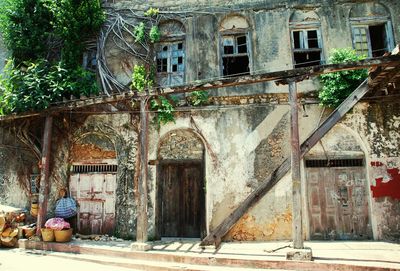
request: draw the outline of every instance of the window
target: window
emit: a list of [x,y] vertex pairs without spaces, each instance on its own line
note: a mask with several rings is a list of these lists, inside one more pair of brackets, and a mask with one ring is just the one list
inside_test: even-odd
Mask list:
[[394,47],[393,29],[390,17],[390,12],[387,7],[375,1],[370,2],[354,4],[351,9],[349,15],[351,27],[353,47],[359,55],[364,55],[368,57],[376,57],[381,56],[386,52],[391,51]]
[[248,48],[246,35],[240,34],[242,35],[225,36],[224,35],[222,39],[223,47],[222,59],[223,63],[223,76],[238,75],[247,75],[250,73],[249,64]]
[[385,52],[390,51],[389,45],[390,43],[387,32],[387,28],[386,24],[378,24],[374,25],[355,25],[352,27],[353,37],[353,45],[355,49],[359,55],[363,55],[371,57],[375,57],[382,56]]
[[171,86],[183,84],[184,74],[184,55],[185,57],[183,41],[177,41],[179,42],[161,43],[156,45],[157,74],[158,82],[160,86]]
[[221,52],[220,50],[221,60],[221,72],[223,76],[233,76],[246,75],[250,74],[251,59],[250,58],[250,48],[249,31],[250,27],[246,18],[240,15],[231,15],[222,20],[219,27]]
[[297,30],[292,30],[292,45],[294,64],[295,68],[305,67],[317,65],[320,65],[321,63],[322,48],[321,43],[320,33],[319,29],[303,29]]
[[182,85],[185,80],[185,28],[183,24],[176,20],[169,20],[160,24],[159,27],[161,38],[159,43],[155,44],[156,60],[157,81],[158,85],[164,87]]

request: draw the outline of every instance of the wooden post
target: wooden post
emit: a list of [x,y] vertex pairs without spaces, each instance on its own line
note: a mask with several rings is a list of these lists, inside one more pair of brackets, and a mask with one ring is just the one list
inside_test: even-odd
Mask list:
[[293,227],[292,225],[293,233],[293,244],[295,249],[303,249],[303,242],[302,219],[302,203],[301,198],[300,165],[300,158],[301,160],[300,151],[299,137],[298,116],[297,89],[296,81],[290,79],[289,84],[289,100],[291,116],[291,168],[292,176],[293,216]]
[[139,152],[140,160],[140,172],[138,184],[138,190],[139,196],[138,205],[137,228],[136,238],[137,242],[142,243],[146,243],[148,240],[148,235],[147,231],[148,225],[147,204],[148,206],[147,197],[147,179],[148,173],[147,169],[148,161],[148,123],[147,96],[142,96],[140,99],[140,154]]
[[45,125],[43,137],[42,149],[41,170],[40,182],[39,197],[39,209],[37,219],[37,230],[36,234],[39,235],[41,234],[41,228],[44,226],[47,212],[47,206],[49,195],[50,188],[49,175],[50,164],[51,144],[52,124],[53,120],[53,116],[47,116],[45,120]]

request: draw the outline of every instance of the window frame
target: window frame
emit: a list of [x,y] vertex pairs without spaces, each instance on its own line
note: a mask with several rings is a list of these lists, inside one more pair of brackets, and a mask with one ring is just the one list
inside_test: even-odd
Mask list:
[[[319,64],[312,64],[306,67],[319,65],[323,64],[325,60],[324,57],[324,53],[323,42],[320,24],[313,22],[308,25],[304,23],[300,25],[292,26],[290,28],[291,47],[292,55],[292,61],[294,69],[298,65],[304,64],[302,63],[296,63],[295,56],[296,53],[312,53],[319,52],[320,56]],[[316,31],[318,48],[309,48],[308,39],[308,31]],[[304,48],[295,48],[295,43],[294,32],[299,32],[303,34],[299,36],[300,44],[303,44]],[[303,62],[306,63],[308,62]]]
[[[155,45],[156,51],[155,49],[156,69],[156,77],[158,85],[162,87],[169,87],[181,85],[185,84],[186,68],[186,48],[185,43],[183,38],[181,39],[166,39],[159,42]],[[158,59],[167,59],[167,71],[158,71]],[[177,56],[177,58],[182,57],[182,63],[174,64],[172,59],[174,58],[173,53],[175,52],[181,52],[182,54],[181,56]],[[167,53],[167,58],[159,58],[158,55],[163,52],[162,49],[164,46],[168,46]],[[182,80],[181,82],[174,84],[172,83],[172,79],[175,75],[175,77],[181,76]],[[175,44],[182,44],[182,49],[177,49],[179,50],[173,51],[171,46]],[[163,85],[159,84],[164,77],[167,80],[167,84]],[[177,70],[173,72],[173,65],[178,65]],[[183,70],[179,70],[179,65],[183,66]],[[161,50],[157,50],[158,47]]]
[[[231,77],[245,75],[251,75],[253,70],[252,52],[251,47],[250,34],[248,29],[239,29],[237,30],[227,30],[219,32],[219,40],[220,40],[219,44],[220,50],[219,49],[220,55],[220,76],[227,77]],[[247,56],[249,64],[248,65],[249,72],[245,74],[234,74],[224,75],[224,58],[238,57],[242,57]],[[234,41],[234,52],[233,54],[225,54],[224,49],[224,40],[229,37],[233,37]],[[246,53],[239,53],[235,51],[238,51],[237,39],[242,36],[246,37]]]
[[372,47],[372,43],[370,35],[369,27],[374,26],[380,25],[384,25],[385,29],[386,42],[387,46],[386,48],[389,52],[393,50],[395,46],[393,28],[392,23],[389,17],[385,16],[381,16],[377,17],[364,17],[350,18],[351,38],[352,42],[352,46],[354,50],[358,51],[356,48],[355,33],[355,29],[359,28],[363,28],[366,30],[367,40],[368,53],[367,57],[373,57]]

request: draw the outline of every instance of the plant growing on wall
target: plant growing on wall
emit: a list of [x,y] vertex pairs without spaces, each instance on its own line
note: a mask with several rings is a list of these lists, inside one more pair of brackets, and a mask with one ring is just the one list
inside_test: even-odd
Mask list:
[[[327,106],[332,107],[336,107],[340,105],[344,99],[346,99],[359,85],[367,76],[367,70],[363,69],[361,70],[343,71],[339,72],[324,74],[319,77],[322,85],[322,88],[319,93],[319,97],[321,104]],[[356,61],[366,58],[363,56],[358,56],[354,50],[347,48],[337,49],[333,50],[330,58],[328,63],[335,64],[347,62]]]
[[208,101],[209,96],[207,91],[193,91],[187,99],[190,105],[194,106],[198,106],[206,104]]
[[175,122],[174,114],[175,110],[174,106],[172,104],[166,97],[160,96],[159,97],[151,99],[150,102],[150,108],[151,110],[156,112],[157,114],[154,119],[155,121],[158,125],[163,124],[165,124],[169,122]]
[[99,93],[94,74],[81,68],[81,57],[85,40],[97,32],[105,19],[99,0],[3,0],[0,5],[0,29],[7,48],[11,53],[12,59],[8,64],[0,81],[0,113],[5,114],[30,110],[45,109],[62,97],[86,95]]
[[140,92],[151,89],[153,85],[154,81],[153,79],[154,75],[152,71],[148,72],[144,66],[145,65],[135,65],[133,70],[132,77],[132,88],[137,90]]
[[152,26],[149,34],[150,41],[153,43],[158,42],[160,40],[161,34],[159,30],[158,26]]

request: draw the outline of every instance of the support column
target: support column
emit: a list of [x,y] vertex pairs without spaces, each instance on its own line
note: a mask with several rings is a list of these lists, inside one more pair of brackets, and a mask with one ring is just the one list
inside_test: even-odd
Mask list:
[[139,154],[140,164],[140,171],[138,183],[138,194],[139,192],[137,211],[138,209],[137,222],[136,243],[133,243],[131,247],[134,250],[139,250],[143,251],[151,249],[150,245],[146,243],[148,240],[148,217],[147,210],[148,204],[147,200],[148,194],[147,188],[148,168],[148,120],[149,116],[148,111],[148,103],[147,105],[148,97],[143,95],[140,99],[140,129],[139,133],[140,141],[140,150]]
[[302,202],[300,166],[301,154],[300,152],[299,135],[298,110],[297,87],[295,80],[289,80],[289,100],[291,116],[290,120],[291,132],[291,164],[292,186],[292,203],[293,209],[292,220],[292,224],[293,246],[294,250],[287,253],[287,260],[312,260],[312,254],[311,249],[304,249],[302,219]]
[[291,124],[291,166],[292,178],[293,216],[293,228],[292,226],[293,234],[293,247],[296,249],[302,249],[303,247],[302,215],[301,187],[300,176],[300,149],[299,138],[298,115],[297,90],[297,86],[295,81],[289,81],[289,100],[291,116],[290,122]]
[[42,151],[41,166],[42,164],[40,180],[39,199],[39,209],[37,219],[37,231],[36,233],[39,237],[41,233],[41,228],[44,227],[47,211],[47,206],[49,195],[50,188],[49,175],[50,164],[51,150],[51,140],[52,130],[53,116],[47,116],[45,120],[45,125],[43,137],[42,147]]

